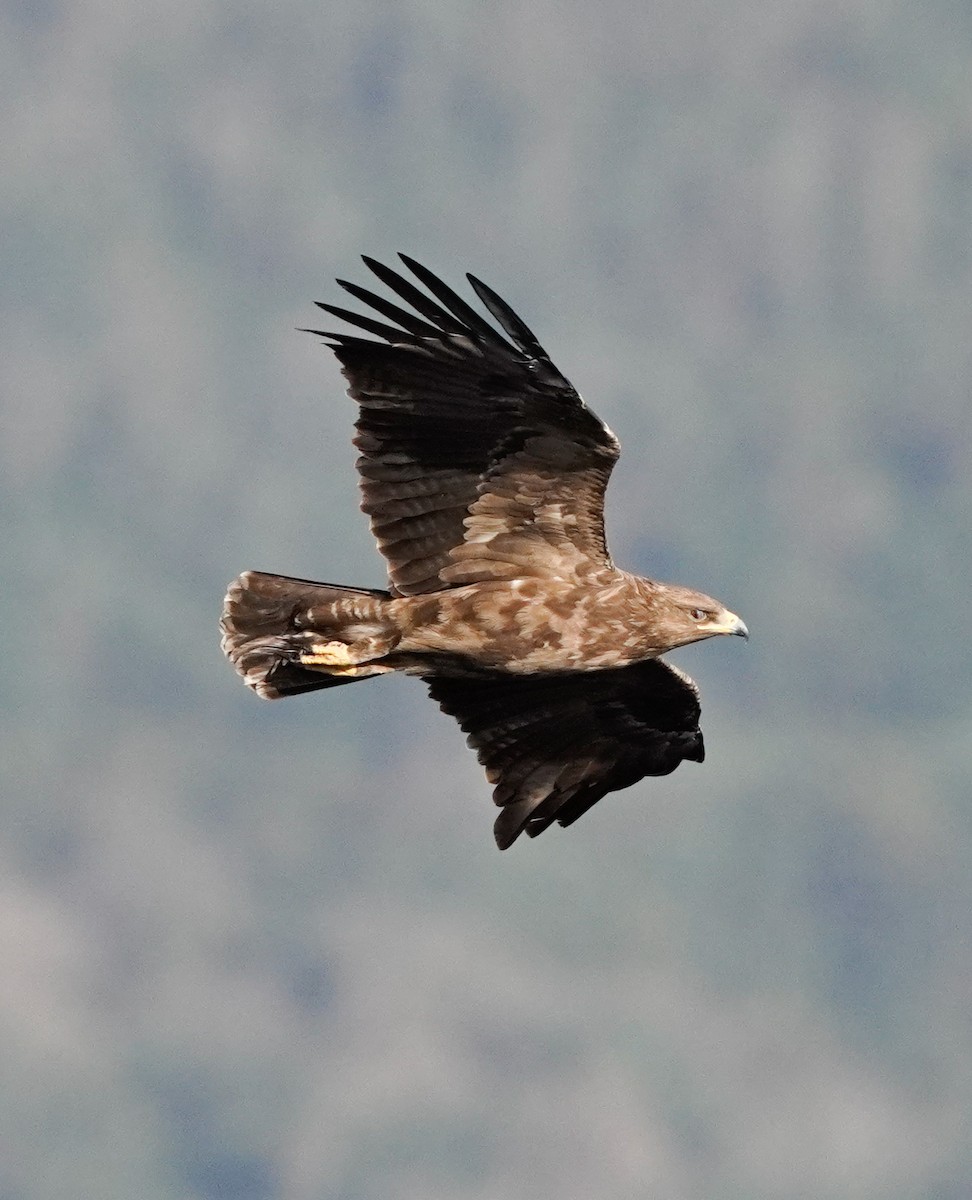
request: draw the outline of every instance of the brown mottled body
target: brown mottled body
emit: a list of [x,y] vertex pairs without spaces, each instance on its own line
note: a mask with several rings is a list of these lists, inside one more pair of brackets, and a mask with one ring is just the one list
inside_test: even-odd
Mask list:
[[[441,653],[460,656],[479,666],[517,674],[589,670],[619,666],[655,657],[677,646],[709,636],[694,622],[688,629],[670,610],[667,587],[625,572],[608,569],[582,583],[523,579],[473,584],[429,596],[396,599],[387,602],[386,617],[402,631],[395,654]],[[694,605],[722,610],[713,599],[692,593]]]
[[567,826],[608,792],[703,758],[697,690],[691,680],[658,658],[675,647],[716,635],[747,635],[743,621],[707,595],[676,585],[658,583],[617,569],[608,554],[603,525],[604,492],[619,451],[617,440],[555,367],[525,323],[490,289],[470,275],[470,282],[506,337],[424,267],[402,258],[435,299],[380,263],[364,261],[412,311],[351,283],[339,283],[386,321],[327,305],[320,307],[381,340],[327,333],[359,406],[356,439],[363,505],[388,568],[388,591],[360,589],[246,571],[228,588],[221,624],[223,649],[250,687],[267,699],[335,686],[394,671],[420,675],[441,707],[460,722],[495,788],[497,843],[504,849],[523,831],[534,837],[555,821]]

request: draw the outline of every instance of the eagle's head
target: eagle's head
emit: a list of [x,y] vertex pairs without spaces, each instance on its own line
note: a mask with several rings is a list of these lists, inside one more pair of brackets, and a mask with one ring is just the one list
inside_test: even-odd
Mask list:
[[669,649],[720,635],[730,635],[748,638],[748,628],[741,618],[712,597],[678,585],[656,584],[652,600]]

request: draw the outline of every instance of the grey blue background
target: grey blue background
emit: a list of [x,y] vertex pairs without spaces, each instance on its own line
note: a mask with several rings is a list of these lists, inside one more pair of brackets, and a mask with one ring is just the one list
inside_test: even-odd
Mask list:
[[[966,3],[797,0],[317,2],[5,2],[1,26],[0,453],[3,649],[0,858],[0,1197],[4,1200],[587,1200],[957,1200],[972,1193],[972,668],[969,651],[972,538],[972,12]],[[458,730],[413,681],[392,679],[270,705],[248,694],[219,655],[216,622],[225,583],[245,566],[375,586],[384,575],[356,500],[351,411],[333,358],[305,333],[338,275],[366,282],[360,251],[388,260],[400,248],[457,285],[471,269],[514,304],[624,446],[608,503],[609,540],[621,565],[711,591],[748,620],[751,642],[707,643],[674,656],[702,685],[708,761],[607,798],[575,827],[496,853],[488,785]]]

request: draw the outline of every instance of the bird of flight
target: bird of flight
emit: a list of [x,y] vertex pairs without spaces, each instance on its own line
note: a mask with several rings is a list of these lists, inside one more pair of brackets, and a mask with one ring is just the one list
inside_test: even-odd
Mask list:
[[263,698],[274,699],[398,671],[421,677],[442,709],[457,720],[486,771],[500,813],[493,829],[500,850],[524,832],[535,837],[555,821],[568,826],[608,793],[704,757],[698,690],[693,681],[659,657],[677,647],[718,635],[749,636],[742,620],[706,594],[634,575],[616,568],[607,550],[603,522],[604,491],[619,451],[619,442],[554,365],[529,328],[494,291],[469,274],[468,281],[499,329],[419,263],[401,254],[403,264],[424,287],[366,256],[364,263],[407,307],[350,282],[337,282],[373,312],[367,316],[321,302],[318,307],[355,328],[355,333],[317,331],[337,356],[359,407],[356,438],[362,505],[388,569],[388,590],[362,589],[246,570],[228,588],[221,621],[222,648],[246,683]]

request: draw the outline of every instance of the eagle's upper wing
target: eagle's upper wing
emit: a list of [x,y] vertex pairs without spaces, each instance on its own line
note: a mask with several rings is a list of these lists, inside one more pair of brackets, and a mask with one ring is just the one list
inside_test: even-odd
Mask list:
[[626,787],[649,775],[665,775],[685,760],[702,762],[705,748],[698,724],[700,712],[697,687],[686,675],[655,658],[628,667],[557,675],[515,675],[495,673],[480,679],[442,677],[426,678],[431,694],[444,711],[458,719],[494,787],[493,799],[503,810],[495,822],[495,837],[501,850],[510,845],[522,831],[534,837],[555,821],[568,826],[610,791]]
[[574,578],[609,563],[603,528],[603,494],[619,448],[615,438],[552,363],[530,330],[493,291],[471,276],[467,278],[507,337],[426,269],[403,255],[402,260],[436,300],[390,269],[366,257],[366,264],[413,312],[356,285],[339,280],[340,286],[378,312],[384,321],[321,303],[320,308],[384,340],[314,330],[329,339],[360,406],[356,440],[363,501],[396,594],[417,594],[486,579],[540,575]]

